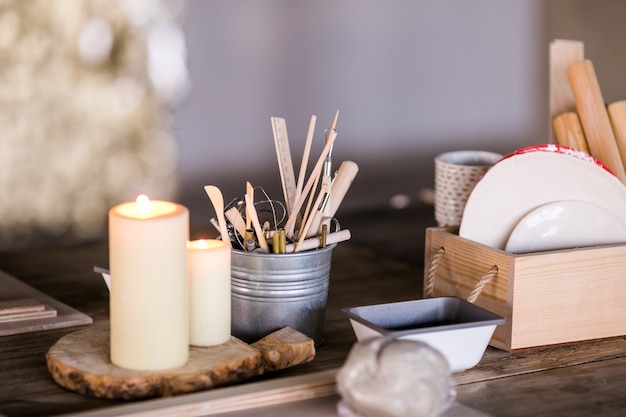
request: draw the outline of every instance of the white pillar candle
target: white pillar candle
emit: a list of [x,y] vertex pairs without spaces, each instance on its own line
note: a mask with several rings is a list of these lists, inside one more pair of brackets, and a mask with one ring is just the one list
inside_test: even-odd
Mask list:
[[188,260],[190,291],[190,344],[196,346],[209,346],[221,344],[230,340],[231,334],[231,249],[224,241],[211,239],[206,240],[195,240],[188,243]]
[[177,367],[186,363],[189,357],[189,312],[186,244],[189,238],[189,212],[185,207],[171,202],[161,201],[151,201],[145,196],[139,196],[137,202],[125,203],[113,207],[109,213],[109,252],[111,283],[110,294],[110,336],[111,360],[114,365],[133,370],[159,370]]

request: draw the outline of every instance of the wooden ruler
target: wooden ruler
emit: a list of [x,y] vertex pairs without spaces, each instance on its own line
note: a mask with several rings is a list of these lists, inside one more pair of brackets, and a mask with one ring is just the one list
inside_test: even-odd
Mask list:
[[295,201],[296,187],[296,183],[290,150],[285,118],[271,117],[272,128],[273,132],[281,180],[287,213],[290,216]]

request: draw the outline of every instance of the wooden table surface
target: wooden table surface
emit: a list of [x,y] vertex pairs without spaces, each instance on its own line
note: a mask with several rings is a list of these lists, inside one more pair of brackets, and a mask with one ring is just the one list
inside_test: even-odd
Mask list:
[[[175,397],[130,403],[92,398],[68,391],[52,382],[46,367],[44,354],[60,337],[79,329],[72,328],[0,337],[0,414],[8,416],[40,416],[78,413],[85,416],[134,415],[169,415],[201,416],[239,410],[226,415],[250,415],[250,407],[257,407],[255,414],[261,416],[293,415],[298,410],[297,415],[336,415],[334,407],[338,399],[333,386],[334,376],[355,341],[349,322],[340,309],[344,307],[421,298],[425,227],[433,226],[432,207],[419,206],[399,211],[383,210],[342,216],[342,227],[351,229],[353,238],[334,249],[325,331],[325,341],[313,362],[260,377],[238,385]],[[454,376],[458,402],[464,406],[454,415],[533,416],[623,416],[626,412],[626,338],[615,338],[511,353],[489,347],[478,366]],[[92,317],[97,324],[108,320],[108,293],[102,278],[93,271],[93,266],[105,263],[108,255],[107,241],[100,241],[67,246],[40,248],[0,253],[0,269],[64,303]],[[206,236],[207,231],[197,229],[191,237]]]

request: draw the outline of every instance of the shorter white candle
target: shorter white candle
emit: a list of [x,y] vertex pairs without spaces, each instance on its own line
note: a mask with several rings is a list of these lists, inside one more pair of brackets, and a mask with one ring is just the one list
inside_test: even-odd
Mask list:
[[190,297],[190,344],[196,346],[209,346],[221,344],[230,340],[231,334],[231,248],[222,240],[207,239],[188,242],[188,262]]

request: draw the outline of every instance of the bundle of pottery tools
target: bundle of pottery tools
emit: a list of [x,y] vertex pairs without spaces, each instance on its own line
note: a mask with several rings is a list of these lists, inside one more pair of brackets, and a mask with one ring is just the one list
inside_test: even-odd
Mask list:
[[[218,219],[211,219],[211,223],[219,232],[222,239],[230,242],[233,248],[246,251],[273,253],[291,253],[320,248],[350,239],[351,235],[348,229],[341,230],[335,215],[358,171],[357,163],[348,160],[342,162],[333,175],[332,158],[332,150],[337,134],[335,129],[338,115],[337,111],[329,128],[325,131],[323,148],[307,178],[307,169],[315,132],[316,116],[311,116],[305,142],[303,154],[297,180],[293,168],[285,119],[272,116],[271,121],[283,193],[284,202],[270,198],[262,187],[254,187],[250,182],[246,182],[246,192],[242,199],[236,198],[225,206],[222,194],[216,186],[208,185],[204,188],[213,204]],[[255,198],[259,193],[263,198]]]
[[554,40],[550,46],[550,114],[553,125],[553,140],[561,145],[571,147],[589,153],[607,166],[622,182],[626,184],[626,100],[615,101],[606,107],[593,64],[590,60],[584,58],[584,46],[582,42],[569,40]]

